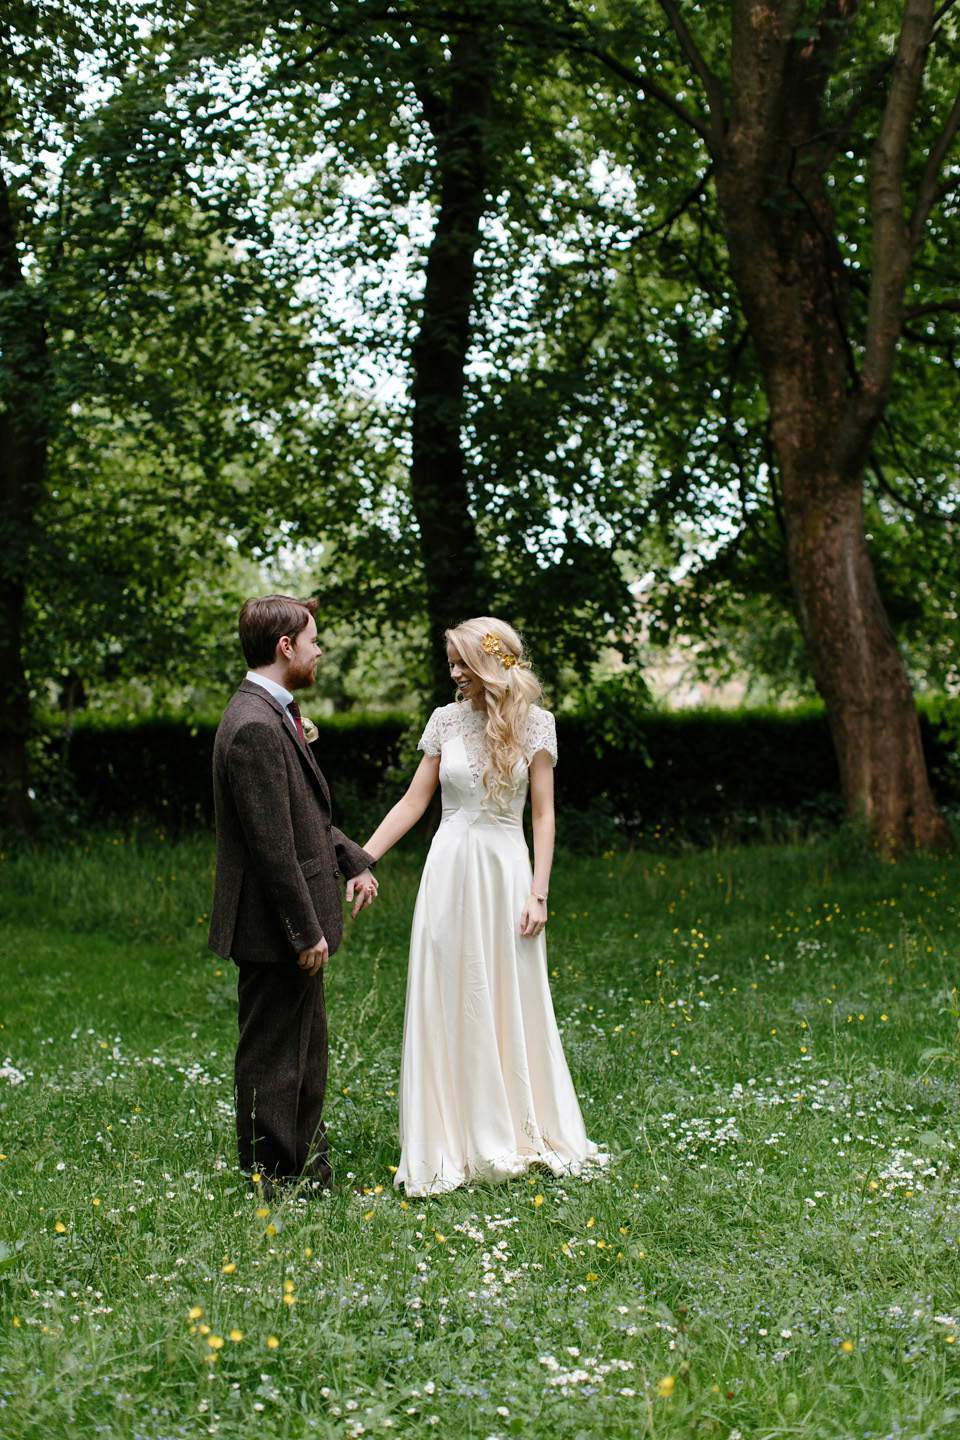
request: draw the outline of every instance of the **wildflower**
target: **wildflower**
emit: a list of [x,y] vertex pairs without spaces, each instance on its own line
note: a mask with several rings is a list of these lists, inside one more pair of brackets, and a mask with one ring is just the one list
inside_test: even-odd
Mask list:
[[594,1272],[591,1271],[587,1273],[586,1278],[588,1282],[594,1282],[598,1280],[598,1275]]
[[229,1261],[222,1266],[222,1273],[227,1274],[231,1274],[236,1270],[236,1266],[235,1262]]
[[267,1339],[266,1344],[268,1349],[275,1349],[279,1347],[280,1342],[276,1336],[271,1335]]
[[203,1313],[202,1307],[198,1306],[192,1306],[188,1312],[188,1318],[191,1320],[195,1320],[201,1317]]
[[275,1224],[271,1223],[266,1228],[266,1234],[272,1237],[277,1234],[277,1230]]
[[221,1336],[214,1334],[207,1335],[207,1343],[212,1349],[217,1350],[221,1349],[224,1344],[224,1340]]
[[255,1213],[258,1218],[266,1218],[270,1213],[268,1207],[259,1207]]
[[672,1395],[675,1385],[675,1377],[671,1375],[666,1375],[659,1380],[658,1387],[658,1393],[663,1398],[667,1398]]
[[534,1198],[534,1206],[537,1207],[541,1206],[544,1202],[544,1196],[541,1194],[537,1194]]
[[854,1343],[848,1339],[842,1342],[841,1349],[848,1354],[852,1353],[854,1349]]
[[102,1203],[98,1197],[94,1197],[92,1200],[92,1204],[95,1206],[98,1206]]
[[229,1333],[229,1339],[234,1343],[238,1343],[242,1341],[243,1337],[243,1333],[241,1330],[234,1328]]
[[66,1232],[67,1227],[63,1222],[58,1220],[55,1224],[54,1229],[57,1234],[62,1234]]

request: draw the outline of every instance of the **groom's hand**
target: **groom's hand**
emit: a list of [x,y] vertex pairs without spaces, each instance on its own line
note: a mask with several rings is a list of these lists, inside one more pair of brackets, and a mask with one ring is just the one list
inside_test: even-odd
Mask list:
[[352,918],[356,917],[358,913],[372,903],[378,893],[378,882],[370,870],[366,869],[348,881],[346,887],[345,897],[347,905],[355,898],[355,903],[352,912]]
[[301,952],[298,957],[298,965],[310,976],[317,974],[326,965],[328,957],[328,941],[323,937],[317,944]]

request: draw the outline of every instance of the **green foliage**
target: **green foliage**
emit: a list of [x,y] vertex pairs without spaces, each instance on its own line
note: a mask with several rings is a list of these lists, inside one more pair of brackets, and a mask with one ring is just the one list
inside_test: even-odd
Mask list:
[[548,951],[555,1003],[589,1132],[615,1156],[606,1174],[556,1181],[547,1175],[405,1203],[392,1190],[406,945],[419,868],[403,851],[386,856],[378,905],[358,919],[326,974],[332,1064],[326,1109],[340,1188],[335,1196],[260,1207],[235,1169],[231,1063],[236,1027],[234,969],[202,951],[214,847],[99,835],[64,862],[55,848],[0,864],[4,995],[0,1130],[5,1245],[20,1257],[0,1278],[0,1397],[4,1432],[34,1440],[110,1432],[127,1440],[168,1440],[216,1430],[230,1440],[261,1434],[299,1439],[392,1429],[415,1439],[516,1434],[680,1440],[783,1433],[802,1440],[952,1432],[960,1402],[956,1292],[957,1201],[955,1080],[919,1064],[923,1049],[950,1038],[939,1010],[943,974],[956,981],[960,939],[950,867],[928,858],[887,865],[822,846],[560,861],[553,881]]
[[[694,660],[706,674],[745,670],[795,694],[811,693],[810,675],[796,626],[786,566],[776,456],[754,346],[731,273],[706,147],[695,126],[710,123],[704,74],[714,74],[729,124],[733,100],[730,69],[736,11],[682,8],[690,42],[684,46],[671,23],[673,8],[641,1],[596,6],[578,17],[576,44],[603,62],[609,74],[590,121],[620,187],[626,187],[642,224],[611,203],[608,248],[641,279],[623,299],[623,322],[649,343],[644,370],[632,371],[630,336],[617,352],[627,357],[614,382],[639,427],[652,482],[646,512],[664,547],[644,600],[654,641],[695,640]],[[953,686],[959,640],[953,555],[959,478],[951,436],[957,395],[955,273],[958,210],[953,200],[955,173],[948,167],[905,298],[907,318],[889,404],[872,442],[866,503],[871,553],[886,608],[919,686]],[[887,77],[904,6],[858,6],[839,21],[828,5],[807,5],[804,24],[795,31],[788,71],[815,53],[827,90],[806,151],[764,205],[794,210],[810,206],[806,181],[825,176],[829,225],[841,273],[833,303],[840,306],[851,368],[862,360],[873,256],[870,160],[888,91]],[[949,138],[960,40],[949,16],[936,29],[910,134],[903,203],[908,214],[928,155],[941,135]]]
[[60,687],[75,695],[136,676],[177,685],[192,668],[211,663],[208,629],[234,608],[235,550],[263,556],[282,540],[284,498],[291,488],[280,417],[301,403],[306,333],[276,255],[265,264],[256,251],[264,232],[251,213],[250,163],[223,166],[223,125],[205,126],[204,110],[214,99],[176,49],[181,15],[160,0],[135,12],[104,0],[90,7],[15,7],[0,36],[5,64],[0,96],[5,181],[22,284],[0,295],[0,399],[17,380],[16,340],[24,331],[22,307],[28,305],[44,338],[45,374],[36,402],[47,434],[45,486],[28,524],[11,509],[0,521],[18,527],[16,552],[28,595],[22,647],[35,700]]
[[[0,296],[2,351],[13,358],[37,318],[47,336],[49,448],[47,493],[26,537],[10,532],[4,551],[25,557],[29,588],[25,641],[35,702],[72,707],[113,687],[146,709],[161,691],[203,709],[226,683],[225,648],[239,598],[265,583],[255,565],[290,550],[304,557],[342,644],[390,629],[411,691],[424,687],[424,561],[408,488],[411,348],[419,327],[426,260],[441,197],[431,109],[450,93],[449,8],[428,0],[397,8],[319,1],[293,12],[285,5],[126,6],[102,0],[88,6],[12,7],[0,34],[5,171],[27,286]],[[481,607],[502,611],[525,630],[544,678],[555,687],[571,668],[585,675],[607,638],[634,659],[653,643],[692,639],[703,668],[773,677],[778,692],[811,693],[784,569],[775,460],[757,361],[731,279],[707,154],[699,137],[658,102],[659,91],[704,118],[699,82],[661,7],[641,0],[576,10],[496,1],[482,16],[498,65],[488,138],[490,177],[479,255],[463,432],[471,515],[489,577]],[[955,205],[934,213],[884,425],[876,437],[868,516],[882,592],[918,684],[954,686],[958,632],[952,549],[957,473],[951,446]],[[850,345],[857,346],[871,255],[868,162],[885,88],[875,66],[888,55],[897,7],[861,7],[830,59],[828,184],[850,290]],[[957,39],[947,22],[937,32],[917,118],[911,184],[954,80]],[[729,14],[710,10],[690,14],[691,31],[723,84],[730,80]],[[795,45],[834,33],[814,5]],[[641,580],[646,629],[638,636],[632,581]],[[348,706],[363,684],[350,681],[333,699]],[[604,56],[649,83],[639,91]]]

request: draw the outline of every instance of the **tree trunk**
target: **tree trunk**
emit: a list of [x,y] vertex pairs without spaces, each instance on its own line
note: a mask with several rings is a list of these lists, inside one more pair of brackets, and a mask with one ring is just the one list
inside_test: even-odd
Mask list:
[[[868,824],[886,850],[910,844],[933,849],[950,842],[950,832],[931,795],[911,687],[879,594],[867,547],[862,509],[863,477],[872,439],[886,402],[901,319],[901,299],[910,259],[898,179],[903,150],[894,136],[873,167],[876,250],[886,234],[888,255],[874,267],[865,359],[858,370],[849,334],[848,275],[836,243],[834,219],[821,163],[822,92],[828,69],[815,45],[796,49],[794,10],[759,9],[736,0],[729,127],[716,149],[718,195],[734,280],[754,342],[770,411],[770,435],[777,456],[789,577],[815,683],[824,699],[838,760],[847,817]],[[923,27],[905,37],[890,94],[905,106],[923,71]]]
[[910,845],[931,849],[950,844],[950,831],[934,802],[928,781],[913,693],[878,592],[866,544],[859,478],[799,474],[784,466],[781,471],[790,576],[814,679],[824,700],[837,757],[847,817],[868,827],[886,852]]
[[32,830],[33,818],[27,790],[27,742],[30,732],[30,694],[23,662],[23,630],[27,580],[34,539],[33,526],[43,492],[46,461],[46,404],[47,366],[44,328],[39,308],[24,280],[16,247],[16,236],[5,181],[0,174],[0,291],[4,292],[0,306],[0,608],[0,814],[0,825],[25,834]]
[[454,42],[446,97],[424,84],[417,90],[436,142],[438,203],[436,225],[427,260],[420,327],[412,348],[412,397],[413,403],[411,493],[419,530],[424,567],[433,670],[434,703],[446,703],[451,687],[441,641],[445,629],[487,609],[488,575],[474,520],[463,455],[464,372],[470,341],[475,282],[475,254],[480,241],[480,224],[486,205],[488,134],[491,113],[492,67],[490,48],[482,34],[466,31]]
[[933,849],[950,843],[950,830],[932,800],[912,689],[879,593],[867,545],[862,505],[864,469],[872,426],[852,454],[846,444],[848,412],[856,397],[846,369],[842,274],[826,275],[831,261],[821,233],[812,227],[797,250],[798,264],[784,264],[783,250],[771,236],[762,244],[754,231],[748,244],[738,245],[737,226],[730,226],[730,242],[744,274],[741,294],[751,318],[770,414],[770,433],[777,459],[789,578],[814,680],[825,703],[838,762],[846,816],[874,831],[885,851],[911,845]]

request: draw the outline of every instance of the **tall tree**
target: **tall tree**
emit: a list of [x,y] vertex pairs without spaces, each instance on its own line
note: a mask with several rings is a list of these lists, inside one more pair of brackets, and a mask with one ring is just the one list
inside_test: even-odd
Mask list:
[[[469,612],[503,608],[526,630],[554,680],[568,663],[586,667],[612,631],[627,635],[634,610],[608,512],[631,508],[622,492],[605,487],[605,468],[572,415],[586,391],[590,344],[576,333],[578,378],[556,376],[557,338],[525,330],[531,307],[522,276],[538,245],[542,264],[548,227],[535,217],[554,195],[556,169],[569,163],[586,184],[587,158],[577,136],[564,136],[563,108],[539,102],[540,49],[508,0],[454,10],[434,0],[404,6],[312,1],[292,18],[284,8],[251,7],[246,45],[264,68],[262,93],[277,110],[285,147],[275,161],[301,177],[288,216],[299,249],[304,294],[316,320],[318,390],[314,415],[302,417],[303,447],[319,456],[335,482],[304,493],[293,515],[298,532],[330,539],[331,567],[319,577],[321,596],[335,602],[349,591],[361,617],[423,616],[429,633],[435,696],[449,693],[439,633]],[[355,378],[365,368],[394,382],[384,404],[360,397]],[[354,386],[347,406],[326,414],[322,389],[348,388]],[[608,452],[611,440],[598,418],[592,438]]]
[[[886,844],[942,845],[949,835],[930,795],[910,684],[877,587],[864,525],[864,483],[893,384],[897,355],[910,321],[955,310],[943,231],[960,175],[950,162],[960,125],[954,4],[919,0],[865,7],[852,0],[733,2],[722,24],[715,10],[663,1],[617,8],[617,29],[604,33],[601,16],[565,9],[574,51],[592,56],[623,87],[666,115],[673,149],[678,133],[688,136],[688,174],[694,169],[713,186],[733,291],[754,353],[768,409],[767,428],[793,598],[815,682],[827,706],[848,813],[869,823]],[[853,204],[843,188],[858,187]]]
[[25,753],[37,697],[65,677],[74,691],[101,672],[128,673],[148,664],[148,638],[189,641],[189,616],[182,592],[193,574],[222,555],[226,533],[266,546],[280,537],[283,464],[277,440],[279,410],[304,375],[302,336],[281,288],[244,251],[258,237],[242,166],[218,174],[216,144],[197,121],[198,76],[188,82],[170,60],[181,17],[165,0],[135,11],[120,0],[96,0],[96,4],[14,4],[5,11],[0,36],[0,651],[6,679],[0,701],[0,824],[30,825]]
[[[466,367],[470,351],[472,314],[476,297],[475,259],[491,178],[491,121],[498,51],[497,34],[479,14],[455,36],[445,65],[426,64],[414,87],[434,142],[437,202],[434,229],[426,259],[421,317],[410,355],[412,405],[410,491],[423,551],[428,629],[434,640],[470,613],[487,608],[483,601],[490,592],[490,578],[475,524],[465,470],[464,444]],[[434,642],[434,700],[446,699],[450,684],[441,648]],[[418,57],[439,48],[429,37],[427,45],[417,44]]]

